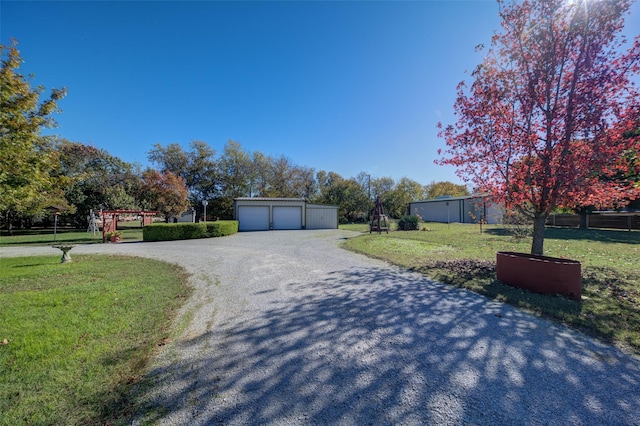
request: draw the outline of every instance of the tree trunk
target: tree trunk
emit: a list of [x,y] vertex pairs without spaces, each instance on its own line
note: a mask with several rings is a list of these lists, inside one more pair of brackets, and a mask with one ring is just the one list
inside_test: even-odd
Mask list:
[[533,235],[531,251],[531,254],[538,255],[543,255],[544,243],[545,223],[548,215],[542,215],[540,216],[536,215],[534,219]]
[[580,229],[586,229],[588,228],[587,223],[587,213],[586,208],[585,210],[581,210],[579,211],[580,221]]

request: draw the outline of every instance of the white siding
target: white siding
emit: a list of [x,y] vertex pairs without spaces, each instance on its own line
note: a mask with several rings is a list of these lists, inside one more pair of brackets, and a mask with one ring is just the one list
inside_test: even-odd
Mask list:
[[338,229],[338,206],[333,206],[317,205],[307,204],[306,209],[306,229]]
[[456,222],[467,223],[475,223],[486,215],[486,221],[490,224],[494,224],[501,223],[502,219],[501,207],[491,202],[489,198],[483,198],[479,196],[471,196],[467,197],[457,197],[449,199],[439,199],[414,202],[410,204],[410,214],[414,215],[418,214],[424,221],[431,222],[452,223]]
[[416,215],[416,213],[421,217],[423,221],[430,222],[437,222],[448,223],[461,222],[460,217],[460,200],[454,200],[448,201],[444,200],[442,201],[438,201],[422,203],[411,203],[410,215]]

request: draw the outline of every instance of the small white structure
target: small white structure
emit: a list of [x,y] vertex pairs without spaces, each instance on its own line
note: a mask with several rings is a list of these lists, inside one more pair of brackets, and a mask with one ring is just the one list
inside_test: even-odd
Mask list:
[[456,197],[447,196],[410,203],[409,214],[420,216],[424,222],[459,223],[478,223],[482,220],[486,224],[497,224],[502,222],[502,211],[500,207],[491,201],[489,195],[475,195]]
[[185,222],[190,223],[194,223],[196,218],[196,213],[194,209],[190,208],[179,217],[174,217],[170,218],[169,222],[174,222],[181,223]]
[[234,203],[234,218],[239,221],[239,231],[285,230],[308,229],[338,229],[338,206],[307,204],[306,199],[296,198],[235,198]]

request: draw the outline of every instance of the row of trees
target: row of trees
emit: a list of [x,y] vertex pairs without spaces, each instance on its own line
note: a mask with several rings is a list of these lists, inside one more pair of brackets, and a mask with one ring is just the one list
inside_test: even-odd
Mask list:
[[56,125],[51,116],[58,111],[57,103],[65,96],[65,89],[54,89],[44,101],[39,100],[45,88],[32,88],[30,81],[17,71],[22,61],[15,42],[10,46],[2,46],[2,65],[0,75],[0,226],[30,226],[34,220],[51,216],[53,209],[61,211],[66,220],[77,226],[86,227],[90,209],[134,209],[157,210],[165,217],[178,216],[190,207],[202,214],[202,200],[208,201],[210,216],[232,218],[233,199],[239,197],[281,197],[304,198],[312,202],[338,205],[341,221],[364,219],[372,208],[375,197],[381,196],[389,216],[398,217],[405,214],[410,201],[441,195],[467,195],[467,187],[446,182],[433,183],[424,186],[408,178],[396,182],[390,177],[374,178],[364,172],[353,178],[344,178],[338,174],[296,165],[286,157],[270,157],[258,151],[246,152],[238,142],[228,141],[220,155],[204,141],[192,141],[187,150],[175,143],[164,146],[157,144],[148,152],[148,159],[155,168],[146,168],[122,161],[105,150],[55,137],[42,135],[42,130]]
[[335,172],[319,171],[309,167],[296,165],[285,157],[270,157],[259,151],[246,152],[238,142],[228,141],[219,157],[211,147],[202,141],[193,141],[187,151],[179,144],[161,145],[157,143],[149,153],[149,159],[162,173],[171,173],[183,178],[189,191],[191,205],[198,209],[202,200],[209,201],[209,210],[221,217],[231,217],[234,197],[270,197],[303,198],[315,203],[338,205],[340,221],[348,222],[366,219],[373,206],[373,200],[380,196],[390,217],[399,217],[405,214],[411,201],[443,195],[468,195],[465,185],[456,185],[450,182],[433,182],[426,186],[405,177],[396,182],[390,177],[375,178],[364,172],[353,178],[345,178]]

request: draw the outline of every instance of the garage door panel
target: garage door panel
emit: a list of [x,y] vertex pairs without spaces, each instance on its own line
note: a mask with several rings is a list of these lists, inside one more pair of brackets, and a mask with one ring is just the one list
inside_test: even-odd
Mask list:
[[302,229],[302,208],[295,206],[286,206],[278,207],[274,206],[272,211],[273,217],[273,230],[289,230]]
[[256,231],[269,230],[269,206],[239,206],[238,211],[239,231]]

